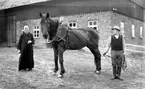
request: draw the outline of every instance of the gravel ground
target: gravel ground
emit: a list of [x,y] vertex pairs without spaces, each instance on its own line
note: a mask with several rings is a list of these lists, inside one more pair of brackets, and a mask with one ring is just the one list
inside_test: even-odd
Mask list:
[[107,58],[102,57],[102,67],[101,74],[97,76],[94,72],[95,68],[93,61],[93,55],[90,53],[82,50],[76,51],[66,51],[64,54],[64,64],[66,71],[64,78],[57,78],[56,76],[52,76],[52,70],[54,65],[53,60],[53,51],[51,48],[45,49],[34,49],[35,67],[32,71],[28,72],[18,72],[18,60],[19,56],[15,48],[0,48],[0,89],[145,89],[145,67],[144,63],[145,63],[144,57],[140,54],[134,54],[136,53],[128,54],[126,57],[128,64],[127,70],[122,72],[122,77],[124,81],[115,80],[111,80],[112,76],[111,62],[110,59],[105,59]]

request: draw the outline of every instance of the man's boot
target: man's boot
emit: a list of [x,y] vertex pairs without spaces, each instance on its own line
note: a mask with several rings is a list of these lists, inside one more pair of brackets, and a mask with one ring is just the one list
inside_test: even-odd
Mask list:
[[122,80],[124,80],[120,78],[121,74],[121,67],[117,67],[117,79]]
[[116,67],[117,66],[113,67],[113,74],[114,78],[112,78],[112,80],[117,79],[116,74],[117,70],[116,72]]

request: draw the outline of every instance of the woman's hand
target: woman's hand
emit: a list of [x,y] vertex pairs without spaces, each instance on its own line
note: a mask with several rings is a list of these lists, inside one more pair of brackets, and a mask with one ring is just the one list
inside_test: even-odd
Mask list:
[[16,50],[18,51],[19,54],[20,52],[20,50]]
[[31,39],[30,41],[29,39],[28,44],[32,43]]

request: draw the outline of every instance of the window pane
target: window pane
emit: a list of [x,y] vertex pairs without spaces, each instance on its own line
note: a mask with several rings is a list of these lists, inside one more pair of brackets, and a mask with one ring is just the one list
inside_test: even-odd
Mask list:
[[77,26],[76,25],[76,23],[73,23],[73,27]]
[[124,22],[120,22],[121,34],[122,32],[123,37],[125,37],[124,29],[125,25]]
[[94,25],[97,25],[97,23],[98,22],[94,21]]
[[135,25],[132,25],[132,37],[135,37]]
[[69,26],[72,27],[72,23],[70,23]]
[[132,25],[132,29],[135,29],[135,25]]
[[97,28],[98,27],[94,27],[95,31]]
[[90,20],[89,25],[92,25],[92,21],[91,22]]
[[143,27],[140,27],[140,36],[142,39],[143,35]]
[[40,31],[37,31],[37,35],[39,32]]
[[37,26],[37,29],[39,29],[39,26]]
[[120,24],[122,29],[123,27],[124,29],[124,22],[122,22]]
[[135,37],[135,32],[136,31],[132,30],[132,37]]

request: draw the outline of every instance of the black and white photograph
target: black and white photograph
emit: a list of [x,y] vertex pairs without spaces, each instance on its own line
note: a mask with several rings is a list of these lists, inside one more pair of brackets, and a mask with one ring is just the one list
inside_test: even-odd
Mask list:
[[0,89],[145,89],[145,0],[0,0]]

